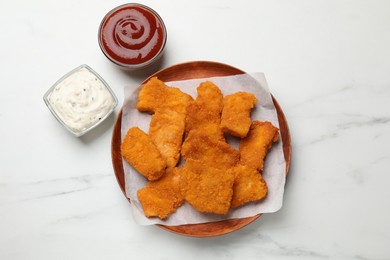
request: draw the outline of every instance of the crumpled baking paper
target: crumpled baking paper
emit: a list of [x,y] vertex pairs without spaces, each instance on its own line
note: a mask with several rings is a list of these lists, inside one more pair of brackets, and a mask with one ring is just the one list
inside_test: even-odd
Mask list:
[[[137,196],[137,191],[147,184],[147,180],[142,176],[128,163],[122,158],[125,176],[126,190],[126,196],[130,198],[133,217],[138,224],[143,225],[162,224],[168,226],[172,226],[188,224],[194,224],[218,221],[235,218],[241,218],[250,217],[262,213],[270,213],[278,211],[282,205],[285,181],[286,177],[286,166],[281,137],[277,144],[275,143],[267,155],[263,172],[263,176],[268,186],[268,194],[266,198],[257,202],[252,202],[235,209],[231,209],[227,215],[221,215],[206,213],[200,213],[194,209],[186,202],[174,213],[165,220],[161,220],[157,218],[148,218],[144,216],[142,206]],[[277,113],[263,73],[255,73],[253,74],[242,74],[230,76],[195,79],[170,82],[164,82],[168,85],[180,88],[182,91],[189,94],[195,99],[197,95],[196,89],[200,83],[207,80],[212,82],[217,85],[225,96],[240,91],[245,91],[254,94],[258,100],[256,107],[251,111],[251,120],[269,121],[275,126],[279,128]],[[125,97],[122,114],[122,140],[129,128],[137,126],[148,134],[151,115],[139,112],[136,108],[140,87],[137,88],[125,87]],[[238,139],[233,137],[226,139],[232,147],[238,149]]]

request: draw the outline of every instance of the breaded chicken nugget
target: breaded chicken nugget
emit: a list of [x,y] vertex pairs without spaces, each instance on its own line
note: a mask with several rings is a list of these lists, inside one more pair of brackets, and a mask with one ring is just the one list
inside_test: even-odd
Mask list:
[[239,92],[226,96],[223,101],[223,107],[221,121],[221,127],[223,131],[231,134],[231,135],[243,138],[246,136],[249,130],[251,122],[250,115],[251,109],[256,105],[257,101],[256,97],[252,94],[245,92]]
[[153,77],[143,85],[139,93],[138,98],[137,109],[142,112],[154,113],[157,108],[162,104],[164,103],[168,90],[167,87],[164,82],[163,82],[156,77]]
[[144,176],[149,180],[156,180],[160,178],[164,173],[167,166],[165,161],[161,155],[157,148],[153,143],[147,134],[137,127],[131,127],[128,131],[121,145],[121,153],[125,160],[131,164],[138,172]]
[[147,184],[143,189],[138,190],[138,197],[142,205],[144,212],[145,216],[150,217],[158,217],[161,219],[165,219],[174,212],[175,212],[178,207],[181,206],[184,201],[184,197],[182,195],[180,187],[180,182],[178,172],[178,168],[171,168],[166,170],[166,172],[163,177],[156,181],[152,181]]
[[169,167],[174,167],[177,163],[180,157],[180,151],[183,139],[183,135],[185,130],[185,120],[188,103],[193,100],[191,96],[183,92],[177,88],[166,86],[165,83],[154,77],[143,85],[138,97],[137,110],[148,112],[153,114],[150,125],[149,135],[153,142],[157,147]]
[[225,140],[223,132],[221,128],[220,129],[221,114],[223,106],[223,95],[218,87],[210,81],[206,81],[201,83],[197,90],[197,97],[195,101],[190,102],[187,108],[186,129],[186,136],[192,130],[201,130],[212,138],[217,139],[223,141]]
[[187,108],[186,129],[186,136],[188,136],[189,132],[193,130],[200,130],[212,138],[218,140],[225,141],[224,134],[220,126],[220,116],[217,118],[212,114],[194,101],[189,103]]
[[206,81],[201,83],[197,89],[197,95],[196,102],[200,105],[206,107],[210,112],[215,114],[219,114],[222,112],[223,104],[223,95],[218,86],[217,86],[213,83],[210,81]]
[[200,161],[188,159],[185,164],[180,170],[181,189],[186,201],[198,211],[219,214],[225,214],[229,211],[233,190],[234,176],[233,172],[218,168],[209,166],[205,167]]
[[183,143],[182,150],[181,152],[185,160],[191,159],[201,161],[205,168],[210,166],[217,167],[221,169],[226,169],[231,167],[235,165],[239,160],[240,155],[238,151],[233,148],[225,142],[220,141],[211,139],[208,135],[198,130],[192,130],[187,139]]
[[268,151],[271,147],[274,142],[278,141],[279,137],[279,129],[274,126],[268,121],[264,122],[254,121],[251,125],[250,130],[246,138],[240,140],[239,146],[239,150],[241,155],[240,162],[260,171],[264,170],[263,169],[264,163],[264,159]]
[[190,100],[193,100],[191,96],[183,92],[179,88],[171,87],[167,86],[164,82],[160,80],[156,77],[153,77],[143,85],[139,94],[138,97],[137,109],[142,112],[147,112],[153,114],[157,109],[162,108],[169,108],[173,109],[179,113],[186,113],[186,108]]
[[183,134],[185,126],[185,114],[176,112],[176,111],[170,109],[166,109],[158,109],[153,115],[150,123],[149,136],[160,152],[162,156],[165,160],[168,167],[175,167],[178,162],[180,158],[180,151],[183,140]]
[[238,164],[233,168],[231,170],[235,176],[233,188],[233,194],[231,202],[231,207],[235,208],[244,204],[248,202],[255,201],[262,199],[267,195],[267,185],[262,176],[257,170],[248,166],[240,164]]

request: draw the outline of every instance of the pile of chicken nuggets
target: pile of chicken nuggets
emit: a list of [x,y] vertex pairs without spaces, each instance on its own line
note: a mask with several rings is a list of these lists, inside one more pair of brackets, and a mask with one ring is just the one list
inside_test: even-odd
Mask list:
[[[267,196],[267,185],[262,176],[264,160],[273,143],[279,140],[279,129],[268,122],[251,121],[250,113],[259,100],[252,94],[245,92],[238,92],[230,95],[224,96],[219,88],[210,81],[205,81],[198,86],[196,99],[174,87],[170,87],[154,76],[143,85],[138,97],[137,109],[141,112],[151,113],[150,130],[147,134],[136,126],[129,129],[121,145],[122,156],[142,175],[148,179],[148,184],[136,192],[143,208],[145,216],[150,217],[166,218],[176,211],[185,201],[198,211],[219,214],[227,214],[231,208],[235,208],[249,202],[261,200]],[[239,150],[234,149],[227,143],[225,135],[231,135],[239,138]],[[181,166],[177,166],[181,158],[185,161]]]

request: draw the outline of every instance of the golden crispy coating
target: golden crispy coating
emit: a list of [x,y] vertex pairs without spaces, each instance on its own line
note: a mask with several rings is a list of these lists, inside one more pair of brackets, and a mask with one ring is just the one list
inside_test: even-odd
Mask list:
[[221,127],[223,131],[235,136],[242,138],[246,136],[249,130],[251,122],[250,115],[251,110],[257,102],[256,98],[253,94],[245,92],[239,92],[226,96],[223,101],[223,108],[221,120]]
[[191,96],[183,92],[177,88],[166,86],[165,83],[154,77],[144,84],[139,94],[137,108],[140,111],[148,112],[153,114],[150,125],[149,135],[153,142],[157,147],[163,157],[166,161],[168,167],[174,167],[177,163],[180,157],[180,151],[182,143],[185,126],[186,111],[189,102],[193,100]]
[[206,167],[199,161],[188,159],[180,171],[181,189],[186,201],[198,211],[219,214],[226,214],[229,210],[233,191],[234,175],[232,171],[227,171],[219,168],[208,166]]
[[220,126],[220,116],[216,117],[194,101],[189,103],[187,108],[186,129],[186,136],[188,136],[189,132],[193,130],[201,130],[201,131],[214,139],[225,141],[224,135]]
[[138,98],[137,109],[142,112],[154,113],[157,108],[162,104],[163,104],[165,100],[167,95],[166,94],[168,91],[167,87],[164,82],[160,81],[157,77],[153,77],[143,85],[138,96]]
[[235,208],[249,202],[254,201],[260,200],[266,196],[268,191],[266,183],[259,172],[255,169],[245,165],[238,164],[230,170],[234,173],[235,178],[233,188],[233,194],[231,202],[231,207]]
[[186,128],[186,132],[187,136],[191,130],[201,130],[212,138],[217,139],[223,141],[225,140],[224,135],[220,126],[220,119],[223,106],[223,96],[219,88],[211,82],[207,81],[202,83],[201,83],[197,90],[198,95],[195,101],[190,102],[187,108]]
[[168,167],[175,167],[178,162],[180,158],[180,151],[182,143],[185,124],[185,114],[176,112],[176,111],[170,109],[166,109],[158,109],[153,115],[150,123],[149,136],[160,152],[162,156],[165,160]]
[[179,113],[186,113],[186,108],[189,101],[193,100],[191,96],[183,92],[178,88],[168,86],[163,82],[156,77],[153,77],[147,82],[143,85],[138,97],[137,109],[142,112],[154,113],[157,109],[162,108],[170,108],[174,110]]
[[[252,94],[244,92],[238,92],[224,98],[219,88],[211,82],[207,81],[200,84],[197,90],[197,96],[196,100],[179,89],[165,85],[165,83],[154,77],[144,84],[138,96],[137,109],[142,112],[149,112],[152,116],[148,135],[136,127],[130,128],[121,146],[122,155],[138,172],[149,179],[149,183],[137,193],[139,200],[142,205],[145,216],[165,219],[173,213],[186,201],[195,209],[201,212],[219,214],[227,214],[230,208],[236,208],[249,202],[261,200],[267,196],[268,188],[260,173],[263,169],[264,159],[272,144],[279,139],[279,130],[269,122],[263,122],[255,121],[251,124],[250,112],[257,102],[256,97]],[[225,141],[224,132],[241,138],[238,152]],[[184,166],[175,167],[180,159],[180,153],[185,161]],[[183,143],[183,134],[186,138]]]
[[156,181],[149,182],[146,186],[138,191],[138,197],[143,207],[145,216],[150,217],[158,217],[161,219],[165,219],[174,212],[184,201],[179,184],[180,182],[178,172],[178,168],[171,168],[166,171],[163,177]]
[[272,125],[270,122],[266,121],[264,122],[254,121],[251,125],[250,130],[246,138],[241,140],[239,146],[240,154],[241,152],[240,162],[260,171],[264,170],[263,169],[264,163],[264,159],[268,151],[271,147],[274,142],[278,141],[279,137],[278,133],[279,129]]
[[121,145],[121,154],[138,172],[144,176],[149,180],[156,180],[160,178],[164,173],[167,166],[165,162],[157,148],[153,143],[147,134],[137,127],[131,127],[128,131]]
[[239,160],[240,153],[225,142],[220,141],[211,139],[208,135],[202,132],[197,130],[192,130],[187,139],[184,141],[181,152],[185,160],[191,159],[201,161],[205,168],[210,166],[217,167],[221,169],[227,169],[235,165]]

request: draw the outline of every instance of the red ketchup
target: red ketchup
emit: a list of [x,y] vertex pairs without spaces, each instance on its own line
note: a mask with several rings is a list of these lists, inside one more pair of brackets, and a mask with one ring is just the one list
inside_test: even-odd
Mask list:
[[104,54],[114,63],[124,68],[131,69],[141,68],[151,64],[160,57],[164,49],[167,37],[166,28],[160,16],[155,11],[148,7],[140,4],[124,4],[112,10],[104,17],[99,30],[99,45]]

